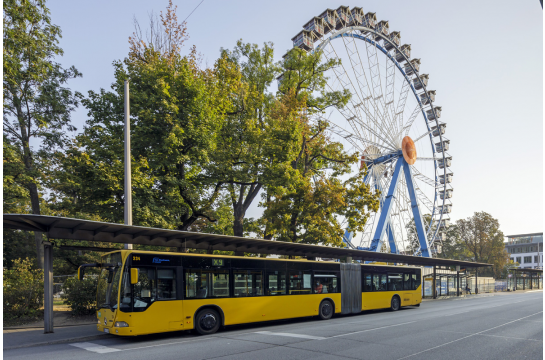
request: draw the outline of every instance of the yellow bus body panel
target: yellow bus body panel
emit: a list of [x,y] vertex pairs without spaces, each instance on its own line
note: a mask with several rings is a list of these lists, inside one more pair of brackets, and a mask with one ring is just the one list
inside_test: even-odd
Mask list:
[[407,306],[420,304],[422,302],[421,287],[420,285],[416,290],[385,291],[363,292],[362,295],[362,310],[371,310],[389,308],[391,307],[391,300],[394,295],[398,295],[401,300],[401,306]]

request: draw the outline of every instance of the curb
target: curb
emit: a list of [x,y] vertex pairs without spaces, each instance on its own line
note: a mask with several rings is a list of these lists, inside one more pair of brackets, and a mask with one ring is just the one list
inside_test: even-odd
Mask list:
[[99,334],[101,335],[96,335],[80,337],[76,338],[62,339],[52,341],[36,343],[17,346],[5,347],[4,346],[3,351],[24,348],[35,347],[40,346],[60,344],[67,343],[83,341],[98,340],[106,337],[110,334]]
[[[32,330],[37,330],[42,329],[44,328],[43,324],[42,326],[26,327],[7,327],[3,328],[3,331],[16,330],[24,330],[28,329],[29,331]],[[91,322],[93,323],[72,324],[55,326],[55,328],[73,327],[76,326],[96,325],[96,322]]]

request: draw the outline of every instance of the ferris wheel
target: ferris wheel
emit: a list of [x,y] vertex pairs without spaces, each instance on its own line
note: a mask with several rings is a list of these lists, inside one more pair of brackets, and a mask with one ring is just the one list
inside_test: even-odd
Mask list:
[[327,87],[329,91],[350,90],[351,97],[347,105],[341,108],[334,108],[314,117],[315,121],[327,121],[332,137],[344,145],[346,150],[357,151],[362,155],[360,166],[366,165],[368,169],[365,181],[372,189],[380,191],[380,207],[377,213],[372,214],[361,233],[355,233],[347,228],[342,240],[350,247],[365,250],[389,252],[430,257],[440,253],[445,231],[450,221],[452,187],[451,156],[447,153],[450,141],[444,137],[446,124],[440,121],[441,107],[434,105],[436,90],[427,90],[429,75],[420,73],[420,59],[410,59],[411,45],[401,45],[400,31],[390,31],[388,21],[377,21],[376,14],[371,12],[365,13],[358,7],[340,6],[337,10],[328,9],[318,16],[313,17],[292,40],[294,45],[308,52],[321,51],[324,59],[340,59],[340,65],[330,69],[326,75],[328,79]]

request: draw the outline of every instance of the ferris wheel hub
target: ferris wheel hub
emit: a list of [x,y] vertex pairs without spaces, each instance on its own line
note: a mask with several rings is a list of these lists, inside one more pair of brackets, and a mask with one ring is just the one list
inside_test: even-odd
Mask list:
[[417,157],[417,154],[415,145],[413,141],[409,136],[405,136],[402,141],[402,150],[403,156],[405,160],[409,165],[413,165],[416,161]]

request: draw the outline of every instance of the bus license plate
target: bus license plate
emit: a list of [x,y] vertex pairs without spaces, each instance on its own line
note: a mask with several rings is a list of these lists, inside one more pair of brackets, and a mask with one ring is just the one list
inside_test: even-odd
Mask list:
[[107,333],[109,333],[109,328],[104,328],[104,332]]

